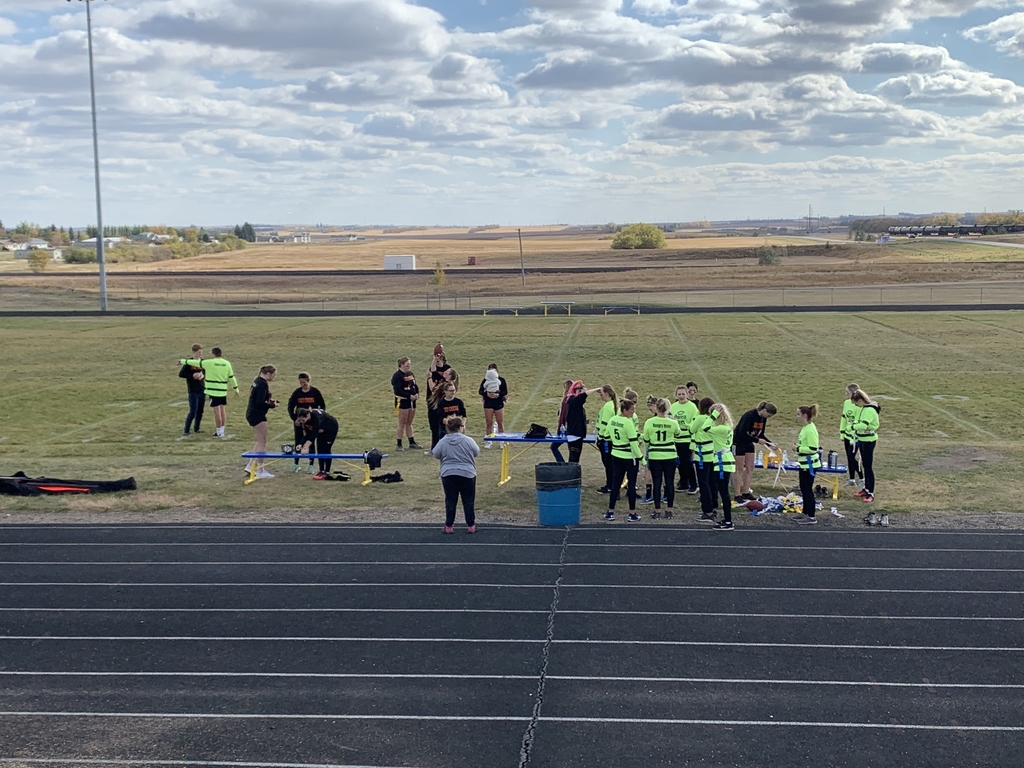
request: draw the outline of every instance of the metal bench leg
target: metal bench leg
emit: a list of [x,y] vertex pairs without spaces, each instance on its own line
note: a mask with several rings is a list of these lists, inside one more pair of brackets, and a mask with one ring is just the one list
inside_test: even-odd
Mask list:
[[510,444],[503,441],[501,448],[500,475],[498,486],[502,486],[511,480],[510,471]]

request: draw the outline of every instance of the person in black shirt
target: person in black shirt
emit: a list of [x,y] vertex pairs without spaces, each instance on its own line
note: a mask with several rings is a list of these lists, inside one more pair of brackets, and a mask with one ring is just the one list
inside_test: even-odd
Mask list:
[[[297,450],[304,438],[304,430],[296,421],[298,408],[305,408],[310,409],[317,408],[325,411],[326,407],[324,398],[318,389],[310,385],[310,375],[305,371],[298,374],[299,387],[293,391],[288,401],[287,407],[289,418],[293,421],[294,429],[294,444]],[[299,459],[295,458],[293,466],[293,472],[298,472],[300,468]],[[311,474],[313,470],[313,461],[309,460],[308,470]]]
[[453,368],[447,362],[443,347],[439,342],[435,347],[431,365],[426,374],[430,393],[442,381],[447,379],[445,373]]
[[[202,368],[198,366],[183,365],[179,373],[179,377],[185,379],[187,386],[189,410],[184,427],[184,437],[189,436],[194,420],[194,432],[199,433],[205,405],[205,385],[204,380],[205,376]],[[202,360],[203,347],[195,343],[192,347],[192,360]]]
[[508,398],[508,388],[505,379],[498,374],[498,367],[496,363],[490,363],[484,378],[480,385],[478,392],[482,399],[485,422],[485,435],[504,432],[504,405]]
[[575,381],[570,389],[566,407],[566,426],[565,433],[568,443],[568,461],[572,463],[578,463],[583,449],[583,439],[587,434],[587,419],[585,408],[588,395],[599,392],[601,388],[587,389],[582,381]]
[[[295,423],[303,430],[303,436],[301,444],[297,442],[296,447],[301,454],[308,454],[312,448],[316,454],[330,454],[339,431],[339,425],[336,419],[322,409],[297,408]],[[319,472],[313,476],[312,480],[321,480],[328,479],[332,466],[332,458],[319,458]]]
[[395,405],[397,416],[397,427],[396,431],[397,451],[403,451],[402,438],[407,435],[410,449],[418,449],[422,447],[416,443],[412,424],[415,413],[416,403],[419,397],[419,389],[414,375],[411,371],[411,360],[407,357],[403,357],[398,360],[398,370],[393,374],[391,382],[395,400]]
[[736,468],[733,478],[736,503],[742,504],[755,499],[751,489],[751,483],[755,461],[756,446],[762,445],[774,450],[776,446],[765,435],[765,426],[768,419],[777,413],[776,405],[762,400],[755,408],[744,413],[734,429],[733,439]]
[[[274,365],[265,365],[260,368],[260,373],[251,385],[248,405],[246,413],[246,420],[254,429],[255,440],[253,452],[258,453],[266,453],[267,429],[267,412],[278,405],[278,401],[273,398],[268,384],[273,380],[277,370]],[[273,475],[265,470],[263,459],[258,459],[256,477],[263,478],[273,477]],[[252,461],[245,469],[249,470]]]

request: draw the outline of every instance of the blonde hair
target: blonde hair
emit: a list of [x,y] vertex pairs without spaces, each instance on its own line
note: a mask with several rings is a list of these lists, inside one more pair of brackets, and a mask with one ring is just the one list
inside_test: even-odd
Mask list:
[[660,398],[656,400],[655,406],[656,410],[659,415],[664,415],[668,413],[671,407],[670,402],[664,398]]
[[861,401],[865,404],[872,404],[872,400],[866,392],[859,388],[851,395],[851,400],[856,401]]
[[[733,422],[730,411],[724,404],[719,403],[715,403],[710,406],[709,412],[714,418],[714,424],[718,425],[725,424],[731,427],[733,426]],[[717,412],[717,416],[713,415]]]

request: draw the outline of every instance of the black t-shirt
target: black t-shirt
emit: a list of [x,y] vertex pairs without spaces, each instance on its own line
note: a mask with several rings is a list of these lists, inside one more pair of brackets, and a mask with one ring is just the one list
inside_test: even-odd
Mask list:
[[467,414],[463,401],[456,397],[449,401],[444,399],[439,402],[437,408],[442,422],[450,416],[459,416],[465,418]]
[[311,409],[316,408],[323,410],[326,406],[323,396],[317,388],[311,386],[308,391],[304,392],[300,387],[294,390],[289,399],[287,406],[289,416],[293,421],[296,417],[295,411],[299,408],[307,408]]
[[751,445],[764,438],[766,419],[760,416],[755,408],[744,413],[737,424],[734,430],[734,442],[738,445]]
[[431,371],[430,380],[431,378],[431,388],[435,387],[440,382],[444,380],[444,372],[449,370],[453,367],[446,363],[445,363]]
[[569,397],[566,408],[566,434],[572,436],[585,437],[587,433],[587,419],[584,407],[587,399],[587,392],[582,393]]
[[337,420],[331,415],[320,409],[315,409],[311,411],[310,417],[303,426],[303,441],[315,442],[315,440],[319,438],[331,441],[336,438],[339,430],[339,425]]
[[418,394],[419,390],[415,381],[415,377],[411,370],[407,373],[399,370],[394,373],[391,381],[394,395],[401,400],[409,400],[412,395]]
[[247,416],[266,416],[268,410],[276,406],[272,402],[272,397],[267,380],[260,376],[255,379],[251,385],[248,405],[247,410]]

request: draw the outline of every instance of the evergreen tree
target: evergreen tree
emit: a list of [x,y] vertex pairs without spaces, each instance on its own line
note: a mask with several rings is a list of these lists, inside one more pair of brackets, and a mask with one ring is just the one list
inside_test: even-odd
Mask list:
[[254,227],[251,223],[245,222],[241,229],[242,231],[241,238],[249,242],[255,242],[256,238]]
[[243,239],[243,233],[242,229],[239,225],[235,225],[234,230],[234,235],[236,238]]

